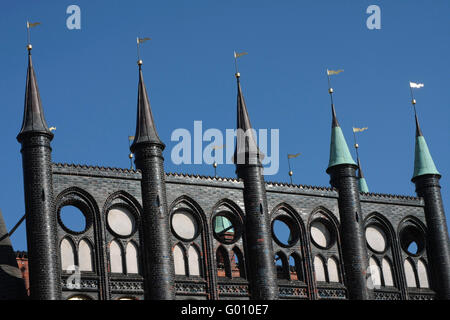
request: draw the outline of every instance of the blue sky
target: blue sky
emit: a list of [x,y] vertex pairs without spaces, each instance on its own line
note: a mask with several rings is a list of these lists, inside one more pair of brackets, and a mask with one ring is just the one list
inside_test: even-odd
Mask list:
[[[423,82],[425,87],[416,91],[417,106],[422,128],[437,167],[441,174],[442,193],[448,216],[450,206],[449,91],[450,60],[449,21],[450,4],[449,0],[423,1],[248,1],[60,1],[16,1],[3,4],[0,16],[2,47],[0,51],[0,93],[2,109],[1,125],[3,154],[0,175],[0,205],[9,230],[24,213],[23,183],[20,148],[16,140],[22,121],[26,68],[26,20],[43,23],[32,30],[33,58],[47,123],[57,128],[53,142],[53,161],[128,168],[128,137],[134,134],[137,96],[136,36],[149,36],[153,39],[143,45],[144,75],[159,135],[166,144],[166,171],[213,175],[213,167],[205,165],[174,165],[170,160],[170,151],[176,143],[170,141],[171,132],[179,127],[193,131],[193,120],[203,120],[203,128],[234,129],[236,118],[236,87],[234,73],[233,51],[247,51],[248,55],[240,59],[241,82],[254,128],[280,129],[280,172],[265,179],[272,181],[289,181],[286,154],[300,152],[301,156],[292,160],[295,183],[311,185],[329,185],[329,178],[325,171],[328,163],[331,119],[325,68],[346,70],[333,78],[337,115],[349,145],[353,145],[352,126],[370,128],[359,135],[360,157],[371,192],[414,195],[414,186],[410,181],[413,172],[415,131],[408,86],[408,81]],[[81,30],[68,30],[66,9],[71,3],[81,7]],[[368,30],[366,9],[371,3],[381,7],[381,30]],[[26,250],[25,229],[22,225],[11,239],[16,250]],[[235,177],[232,164],[218,167],[218,175]]]

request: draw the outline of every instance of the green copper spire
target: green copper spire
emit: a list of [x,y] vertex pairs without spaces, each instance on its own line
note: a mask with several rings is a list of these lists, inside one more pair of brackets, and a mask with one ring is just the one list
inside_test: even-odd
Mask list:
[[344,136],[337,119],[333,101],[333,89],[329,87],[330,99],[331,97],[332,119],[332,130],[331,134],[330,155],[328,169],[334,166],[344,164],[349,164],[356,165],[351,155]]
[[358,177],[359,191],[361,192],[368,193],[369,191],[369,189],[366,180],[362,171],[360,161],[358,156],[358,166],[359,168],[358,173]]
[[414,170],[413,179],[419,176],[429,174],[435,174],[439,175],[433,160],[430,153],[426,142],[419,125],[417,114],[415,115],[416,125],[416,134],[415,153]]

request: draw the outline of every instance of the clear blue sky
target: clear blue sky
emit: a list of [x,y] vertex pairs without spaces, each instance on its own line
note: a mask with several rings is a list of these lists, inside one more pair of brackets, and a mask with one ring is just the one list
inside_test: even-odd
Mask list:
[[[257,128],[280,128],[280,173],[265,180],[288,181],[286,154],[301,152],[301,156],[292,161],[295,183],[328,186],[329,176],[324,172],[328,164],[331,116],[325,69],[345,69],[345,72],[333,78],[337,114],[348,143],[352,145],[352,126],[370,128],[359,135],[361,161],[371,192],[414,195],[414,186],[410,181],[413,172],[415,131],[408,87],[408,81],[423,82],[425,87],[415,92],[422,129],[437,167],[441,174],[442,193],[448,217],[450,210],[449,90],[450,58],[450,2],[446,0],[426,1],[233,1],[9,1],[2,4],[0,19],[1,40],[0,63],[1,130],[3,155],[0,176],[0,205],[9,230],[24,213],[23,181],[20,148],[16,140],[22,121],[26,68],[26,20],[43,23],[32,30],[33,58],[47,123],[57,128],[53,142],[53,161],[129,168],[127,136],[134,134],[137,96],[136,35],[153,37],[143,46],[144,74],[159,135],[166,144],[166,171],[213,175],[213,167],[204,165],[174,165],[170,160],[170,151],[175,144],[169,140],[175,128],[193,129],[193,120],[203,120],[203,128],[234,129],[236,118],[236,87],[234,73],[233,51],[245,51],[250,54],[240,59],[242,85],[253,126]],[[68,30],[66,8],[73,3],[81,7],[81,30]],[[366,8],[373,3],[381,7],[381,30],[368,30]],[[23,225],[11,239],[16,250],[26,250],[25,229]],[[218,175],[234,177],[234,166],[228,165],[218,167]]]

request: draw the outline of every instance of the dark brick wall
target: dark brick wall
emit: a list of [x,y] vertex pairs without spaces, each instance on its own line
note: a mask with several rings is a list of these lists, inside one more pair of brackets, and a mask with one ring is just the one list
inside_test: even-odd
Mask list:
[[[225,209],[239,216],[242,222],[245,214],[243,191],[244,185],[242,180],[223,178],[216,178],[176,174],[166,174],[166,187],[169,214],[180,208],[187,208],[197,215],[201,226],[201,232],[197,239],[188,243],[180,240],[171,232],[170,239],[172,247],[180,243],[186,246],[194,245],[199,249],[202,269],[202,277],[176,275],[175,288],[177,299],[247,299],[251,296],[248,275],[252,261],[248,259],[247,236],[244,231],[238,242],[230,244],[221,244],[213,234],[213,215]],[[348,297],[342,254],[342,237],[339,233],[341,220],[339,214],[338,193],[336,189],[265,182],[268,211],[271,220],[281,214],[291,215],[299,227],[300,233],[299,240],[290,248],[281,247],[273,240],[273,252],[269,255],[274,256],[275,252],[282,251],[288,256],[296,251],[301,256],[304,277],[301,281],[277,279],[281,299],[344,299]],[[406,289],[404,277],[403,262],[408,255],[400,246],[399,232],[404,222],[410,217],[425,225],[424,204],[422,198],[375,194],[360,194],[361,204],[361,218],[364,224],[377,217],[385,221],[391,233],[389,254],[393,261],[395,288],[381,289],[376,298],[382,299],[431,298],[434,294],[432,290]],[[53,179],[55,197],[67,189],[76,187],[90,195],[98,208],[96,214],[104,214],[109,205],[107,199],[114,193],[126,193],[141,205],[141,173],[131,170],[53,164]],[[217,276],[216,253],[219,246],[223,246],[230,253],[235,246],[242,251],[245,268],[244,278],[226,278]],[[328,219],[338,235],[335,244],[326,250],[316,247],[310,238],[309,228],[312,221],[319,217]],[[318,254],[325,258],[334,257],[339,261],[340,283],[323,282],[317,283],[314,276],[313,259]],[[132,279],[124,275],[120,279],[122,286],[114,285],[107,295],[102,294],[93,298],[112,299],[124,296],[142,297],[143,291],[135,284],[144,280]],[[100,219],[99,230],[105,229],[104,220]],[[72,294],[64,288],[65,296]],[[112,284],[110,279],[107,285],[111,289]],[[95,293],[106,289],[97,288]],[[427,259],[426,250],[422,258]]]

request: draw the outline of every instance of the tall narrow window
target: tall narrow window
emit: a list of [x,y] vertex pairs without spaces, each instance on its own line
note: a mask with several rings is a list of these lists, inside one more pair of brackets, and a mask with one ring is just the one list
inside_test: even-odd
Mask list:
[[340,282],[339,277],[338,264],[335,258],[329,258],[327,263],[328,267],[329,282]]
[[318,256],[315,256],[314,261],[314,267],[316,279],[317,282],[325,282],[326,280],[326,278],[324,264],[323,260]]
[[280,279],[289,279],[289,273],[287,259],[285,255],[282,253],[280,252],[275,255],[275,262],[277,273],[277,278]]
[[231,277],[230,267],[228,253],[221,245],[217,250],[216,255],[217,269],[217,273],[218,277]]
[[90,244],[84,239],[80,241],[79,246],[78,256],[79,258],[79,265],[80,271],[93,271],[93,263],[92,250]]
[[189,276],[200,276],[200,257],[196,248],[192,245],[189,248],[188,253]]
[[242,255],[239,249],[240,248],[234,247],[232,251],[233,254],[231,260],[231,267],[232,277],[235,278],[244,277],[244,266],[242,260]]
[[429,288],[428,272],[427,269],[426,264],[421,260],[419,260],[417,266],[418,275],[420,288]]
[[112,241],[110,244],[110,258],[111,272],[114,273],[123,273],[122,255],[122,251],[119,245],[116,241]]
[[406,259],[404,262],[404,267],[406,280],[407,286],[408,287],[416,288],[417,286],[415,275],[414,267],[409,259]]
[[387,286],[394,286],[393,276],[392,271],[392,267],[390,262],[385,258],[384,258],[382,262],[382,270],[384,281],[384,285]]
[[62,270],[74,270],[75,260],[75,249],[71,241],[67,239],[63,239],[61,242],[60,248],[61,254],[61,266]]
[[380,269],[377,262],[376,261],[372,256],[369,260],[370,273],[370,277],[372,281],[372,283],[375,288],[379,288],[381,285],[381,276]]
[[174,256],[174,260],[175,274],[178,275],[186,275],[186,267],[184,257],[184,253],[182,248],[178,245],[177,244],[174,248],[173,252]]
[[137,274],[139,273],[138,254],[137,248],[135,244],[133,242],[129,242],[127,245],[126,250],[126,259],[127,273],[130,274]]

